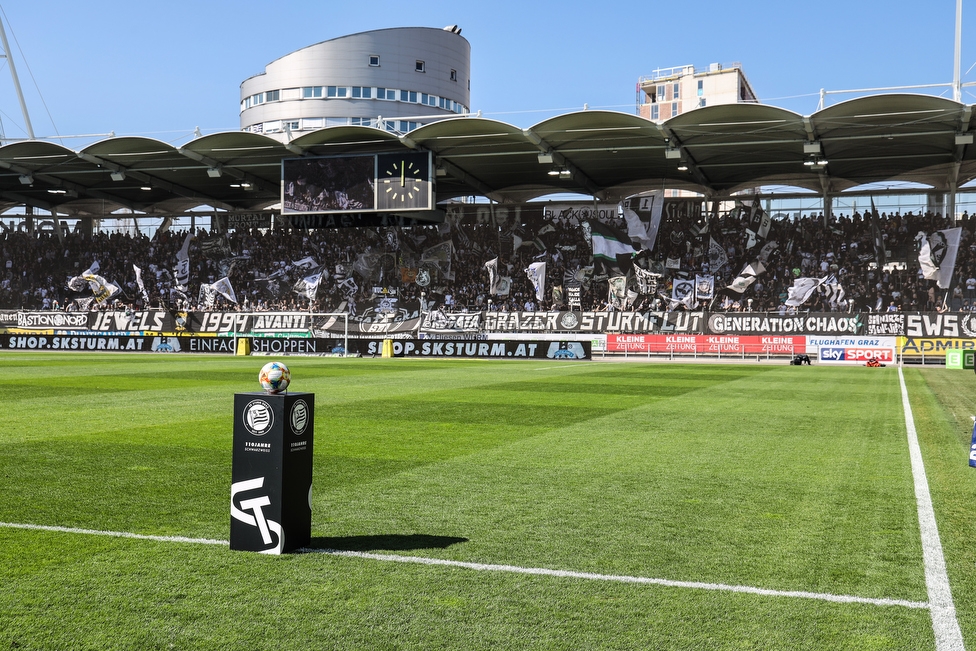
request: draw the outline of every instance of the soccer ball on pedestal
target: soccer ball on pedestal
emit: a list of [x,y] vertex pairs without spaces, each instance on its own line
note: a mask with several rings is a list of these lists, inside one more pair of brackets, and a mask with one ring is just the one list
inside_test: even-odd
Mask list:
[[285,392],[290,382],[290,371],[285,365],[279,362],[269,362],[260,370],[258,379],[261,385],[268,394],[276,394]]

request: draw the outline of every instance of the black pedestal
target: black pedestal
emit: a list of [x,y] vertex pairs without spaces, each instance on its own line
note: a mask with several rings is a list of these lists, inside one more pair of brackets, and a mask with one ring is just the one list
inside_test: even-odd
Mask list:
[[292,393],[273,395],[260,392],[235,394],[234,415],[230,544],[230,549],[279,554],[308,546],[311,536],[311,498],[314,404],[314,393]]

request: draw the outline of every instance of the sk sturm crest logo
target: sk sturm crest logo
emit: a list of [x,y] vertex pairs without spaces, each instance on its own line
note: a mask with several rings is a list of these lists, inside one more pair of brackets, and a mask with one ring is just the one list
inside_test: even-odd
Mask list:
[[304,400],[299,400],[293,405],[290,416],[291,425],[294,433],[299,436],[303,434],[308,424],[309,411],[307,404]]
[[961,318],[960,326],[964,334],[968,337],[976,337],[976,316],[971,314],[967,314]]
[[579,321],[578,317],[572,312],[564,312],[560,318],[560,324],[563,328],[570,329],[576,327]]
[[266,401],[258,399],[248,403],[243,412],[243,423],[248,432],[255,436],[262,436],[270,430],[274,422],[274,415],[269,404]]
[[429,285],[431,281],[431,277],[429,271],[425,269],[421,269],[417,274],[415,283],[419,286],[424,287]]

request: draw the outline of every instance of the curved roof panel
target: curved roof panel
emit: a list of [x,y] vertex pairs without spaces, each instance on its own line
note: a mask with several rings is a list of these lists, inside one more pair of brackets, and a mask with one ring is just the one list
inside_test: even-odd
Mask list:
[[323,155],[363,155],[390,151],[427,150],[435,160],[437,201],[477,194],[508,203],[560,192],[595,195],[608,200],[662,187],[690,189],[715,197],[766,184],[783,184],[828,194],[884,180],[914,181],[943,192],[976,179],[976,148],[967,141],[976,128],[973,107],[933,96],[897,94],[858,98],[803,116],[775,107],[753,104],[722,105],[695,109],[660,124],[630,114],[608,111],[578,111],[551,118],[524,129],[504,122],[476,117],[455,117],[432,123],[401,136],[368,126],[329,127],[302,135],[286,144],[262,134],[226,131],[201,137],[178,147],[150,138],[117,136],[75,151],[49,142],[21,141],[0,147],[0,206],[30,205],[67,214],[108,214],[121,208],[163,216],[202,205],[224,210],[256,210],[278,203],[280,195],[280,163],[283,158]]

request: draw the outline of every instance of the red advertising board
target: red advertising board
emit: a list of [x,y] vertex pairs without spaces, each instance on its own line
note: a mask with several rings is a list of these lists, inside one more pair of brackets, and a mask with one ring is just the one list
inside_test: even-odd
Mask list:
[[684,334],[664,335],[619,335],[607,334],[607,352],[705,354],[769,354],[786,355],[806,352],[806,336],[715,335],[688,335]]

